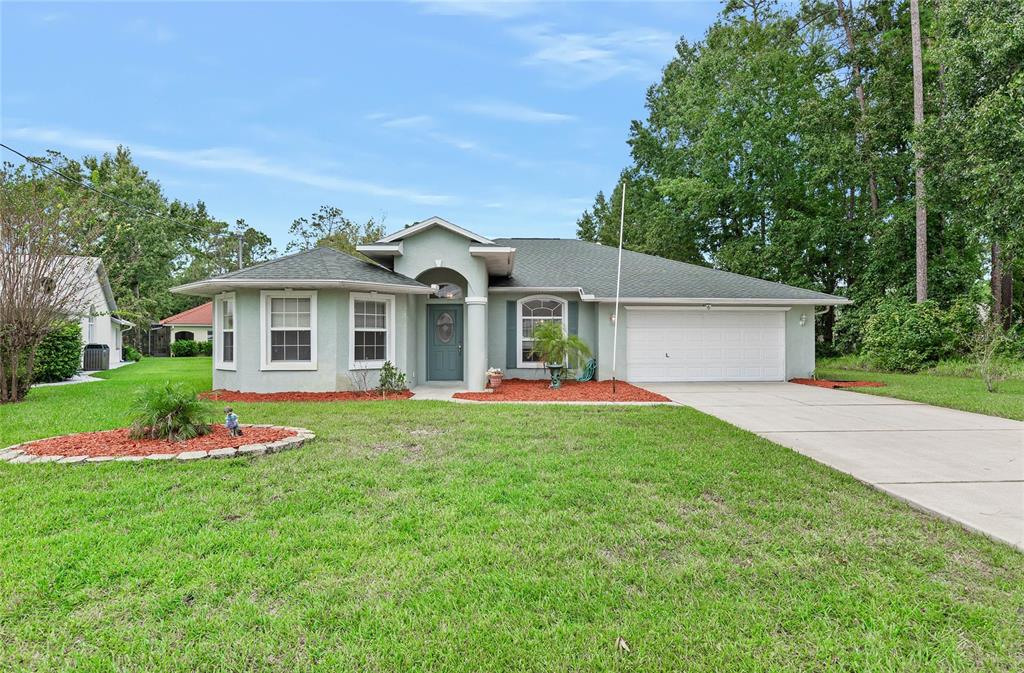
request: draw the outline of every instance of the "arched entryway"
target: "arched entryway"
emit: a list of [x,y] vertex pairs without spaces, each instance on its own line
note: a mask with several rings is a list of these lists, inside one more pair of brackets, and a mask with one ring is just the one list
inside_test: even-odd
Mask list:
[[465,298],[468,286],[466,278],[452,269],[438,267],[425,271],[417,276],[417,280],[434,288],[435,292],[425,300],[424,313],[425,334],[424,339],[425,374],[427,381],[462,381],[465,375]]

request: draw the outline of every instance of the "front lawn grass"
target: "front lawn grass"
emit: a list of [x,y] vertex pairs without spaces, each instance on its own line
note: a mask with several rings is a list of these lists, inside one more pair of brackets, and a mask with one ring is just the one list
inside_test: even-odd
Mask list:
[[984,414],[1020,420],[1024,420],[1024,378],[1015,378],[1001,382],[996,393],[988,392],[983,381],[977,377],[945,376],[927,372],[904,374],[869,371],[844,366],[842,359],[832,360],[819,360],[815,373],[818,378],[841,380],[868,380],[884,382],[885,386],[880,388],[857,388],[856,392],[892,397]]
[[[242,420],[311,427],[319,438],[300,450],[262,458],[158,464],[0,465],[0,658],[3,670],[148,671],[481,671],[626,670],[654,671],[879,670],[891,671],[1020,670],[1024,663],[1024,554],[923,514],[807,458],[686,407],[483,406],[397,400],[392,402],[234,404]],[[109,382],[69,386],[60,396],[47,392],[23,407],[0,408],[0,443],[27,439],[28,419],[11,432],[8,423],[25,415],[40,420],[37,436],[86,421],[72,407],[91,403],[107,409],[103,428],[118,425],[131,379],[159,379],[180,366],[185,378],[196,376],[195,361],[151,361],[109,374]],[[616,650],[617,636],[629,642],[630,653]]]

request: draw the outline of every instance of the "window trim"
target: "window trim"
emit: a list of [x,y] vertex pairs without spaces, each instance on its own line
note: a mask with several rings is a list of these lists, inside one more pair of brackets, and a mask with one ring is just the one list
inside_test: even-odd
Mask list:
[[[215,368],[219,370],[232,371],[237,371],[237,363],[239,358],[238,319],[237,301],[235,292],[216,294],[214,308],[215,333],[214,352]],[[224,327],[224,318],[223,301],[230,301],[232,305],[234,322],[231,331],[233,335],[233,360],[229,362],[223,361]]]
[[[261,371],[306,371],[318,369],[317,343],[318,339],[317,316],[317,290],[306,291],[290,290],[262,290],[260,294],[260,335]],[[297,361],[270,361],[270,300],[275,298],[306,298],[310,300],[310,358],[309,362]]]
[[523,304],[529,301],[538,300],[548,300],[560,302],[562,309],[561,321],[563,332],[568,334],[568,301],[560,297],[544,294],[521,297],[516,303],[516,352],[517,368],[528,369],[543,369],[544,363],[540,362],[529,362],[523,360]]
[[[396,365],[395,358],[395,295],[374,293],[349,292],[349,315],[347,330],[349,365],[349,371],[370,370],[380,370],[385,362],[389,361]],[[386,321],[385,332],[387,336],[386,359],[382,360],[367,361],[357,362],[355,358],[355,301],[369,301],[384,302],[386,306]]]

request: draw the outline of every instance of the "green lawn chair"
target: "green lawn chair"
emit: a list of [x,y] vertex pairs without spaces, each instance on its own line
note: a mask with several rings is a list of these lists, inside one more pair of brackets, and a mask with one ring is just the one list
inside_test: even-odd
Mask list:
[[596,371],[596,358],[590,358],[580,372],[576,378],[576,381],[581,382],[593,381]]

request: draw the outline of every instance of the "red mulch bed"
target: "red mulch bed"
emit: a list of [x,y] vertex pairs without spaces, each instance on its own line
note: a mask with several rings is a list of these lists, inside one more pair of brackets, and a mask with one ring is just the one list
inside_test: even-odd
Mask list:
[[560,389],[550,389],[548,380],[506,379],[497,389],[489,393],[462,392],[454,394],[455,398],[478,401],[589,401],[644,402],[670,402],[668,398],[639,387],[620,381],[616,383],[616,391],[613,395],[611,381],[593,381],[582,383],[564,380]]
[[[215,390],[209,392],[201,393],[200,397],[209,400],[231,402],[300,402],[323,401],[327,402],[342,401],[378,401],[382,399],[380,392],[357,392],[349,391],[327,392],[291,392],[269,393],[253,393],[225,390]],[[386,399],[407,399],[413,396],[412,391],[407,390],[395,393],[388,393]]]
[[872,381],[839,381],[815,379],[796,378],[790,380],[790,382],[799,384],[831,389],[840,388],[873,387],[883,387],[885,383]]
[[229,432],[223,425],[214,425],[211,434],[180,442],[147,439],[137,440],[129,438],[129,429],[74,434],[31,442],[20,447],[26,454],[37,455],[88,456],[147,456],[151,454],[176,454],[188,451],[207,451],[223,448],[235,448],[248,444],[267,443],[293,436],[293,432],[268,428],[243,427],[243,437],[231,437]]

